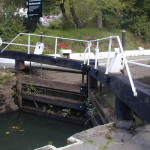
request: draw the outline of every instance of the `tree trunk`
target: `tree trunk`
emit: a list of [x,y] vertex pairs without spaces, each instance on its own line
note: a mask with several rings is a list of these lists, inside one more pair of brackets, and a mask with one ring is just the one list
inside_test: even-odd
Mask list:
[[104,28],[103,27],[102,15],[102,11],[101,8],[98,12],[97,17],[97,27],[100,29]]
[[59,5],[62,12],[63,16],[66,21],[68,21],[68,16],[67,18],[66,11],[64,5],[64,0],[59,4]]
[[69,0],[70,10],[71,13],[75,24],[77,28],[81,28],[81,25],[75,11],[74,7],[73,0]]

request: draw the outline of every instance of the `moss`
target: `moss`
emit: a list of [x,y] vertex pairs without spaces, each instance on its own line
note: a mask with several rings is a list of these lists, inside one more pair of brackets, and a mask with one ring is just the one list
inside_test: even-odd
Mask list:
[[0,84],[4,85],[9,82],[13,80],[14,78],[15,80],[15,74],[11,71],[13,70],[5,69],[0,69]]
[[93,144],[94,144],[94,140],[92,139],[87,139],[86,142]]
[[107,150],[110,143],[114,141],[113,140],[110,133],[106,133],[108,134],[105,134],[105,137],[107,141],[105,145],[101,146],[101,145],[97,148],[100,150]]

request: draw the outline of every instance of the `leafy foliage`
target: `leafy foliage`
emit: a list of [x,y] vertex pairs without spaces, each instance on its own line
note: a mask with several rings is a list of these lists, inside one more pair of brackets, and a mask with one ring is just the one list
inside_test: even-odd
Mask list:
[[148,0],[141,0],[143,1],[137,0],[132,0],[130,1],[126,0],[122,0],[123,2],[126,6],[122,11],[122,27],[127,28],[128,28],[134,33],[148,40],[150,40],[150,9],[150,1]]
[[28,85],[27,83],[26,91],[29,95],[32,94],[40,94],[42,92],[39,90],[30,83]]
[[66,117],[71,114],[71,109],[69,109],[65,108],[67,109],[62,109],[62,113],[63,117]]
[[5,40],[9,39],[13,37],[14,37],[14,35],[20,32],[24,32],[25,30],[24,26],[23,25],[23,20],[24,22],[23,18],[22,18],[18,15],[15,16],[11,14],[15,13],[13,12],[15,11],[14,8],[10,7],[5,11],[5,16],[4,13],[1,17],[1,21],[2,21],[0,24],[0,36]]
[[[100,19],[102,24],[103,29],[107,28],[108,29],[118,28],[129,29],[134,33],[148,40],[150,39],[149,35],[150,31],[150,4],[150,0],[91,0],[53,0],[49,1],[43,0],[43,15],[57,14],[62,13],[63,17],[59,20],[50,23],[50,26],[45,30],[56,29],[68,29],[78,27],[78,28],[83,27],[96,27]],[[17,33],[22,32],[35,32],[38,27],[38,19],[40,18],[35,18],[31,19],[27,18],[25,19],[18,16],[13,15],[17,8],[26,7],[26,0],[1,0],[0,9],[0,36],[5,40],[14,37]]]
[[150,23],[147,17],[148,16],[143,15],[141,16],[136,16],[133,20],[133,24],[128,26],[130,27],[130,28],[132,32],[133,32],[137,35],[139,35],[143,37],[148,40],[150,40]]

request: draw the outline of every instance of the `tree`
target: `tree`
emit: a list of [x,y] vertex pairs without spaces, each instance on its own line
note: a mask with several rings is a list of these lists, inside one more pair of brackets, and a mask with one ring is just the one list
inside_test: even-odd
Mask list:
[[73,0],[69,0],[70,11],[72,15],[74,22],[75,23],[77,28],[81,28],[81,25],[77,16],[74,6],[74,1]]
[[88,1],[85,1],[89,3],[91,7],[94,7],[94,11],[93,14],[95,14],[97,19],[97,27],[101,29],[102,29],[104,25],[110,28],[112,28],[119,27],[121,20],[122,15],[121,13],[124,6],[125,5],[118,0],[86,0]]
[[139,0],[130,0],[132,1],[126,0],[122,0],[126,5],[126,6],[123,11],[124,12],[123,17],[123,27],[129,28],[132,32],[143,37],[148,40],[150,40],[150,14],[148,13],[150,10],[150,1],[146,0],[141,1]]
[[59,2],[59,5],[62,12],[63,16],[66,21],[68,21],[68,18],[66,13],[65,4],[65,0],[63,0]]
[[103,17],[102,12],[102,11],[103,10],[99,9],[97,15],[97,27],[100,29],[104,28],[103,27],[103,20],[102,15]]

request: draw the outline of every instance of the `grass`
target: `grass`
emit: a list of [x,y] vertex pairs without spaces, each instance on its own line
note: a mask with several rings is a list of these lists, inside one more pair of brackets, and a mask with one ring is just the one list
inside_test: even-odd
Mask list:
[[[40,26],[36,31],[36,32],[34,33],[39,34],[43,31],[43,35],[48,35],[60,37],[70,38],[74,39],[89,40],[93,40],[103,38],[105,37],[118,35],[121,39],[122,30],[118,29],[114,29],[110,31],[106,29],[101,30],[94,28],[88,28],[76,29],[62,30],[56,29],[50,29],[47,27]],[[145,48],[146,49],[150,48],[150,44],[144,41],[140,39],[142,38],[136,37],[131,33],[128,30],[126,33],[126,48],[127,50],[138,49],[140,46]],[[87,44],[83,42],[78,42],[74,41],[66,40],[59,39],[58,42],[58,48],[57,46],[58,51],[61,49],[60,44],[67,44],[69,45],[65,48],[68,49],[72,49],[73,52],[84,52],[84,51],[87,46]],[[45,54],[50,54],[54,53],[55,45],[55,39],[53,38],[47,38],[43,37],[43,41],[45,44]],[[100,51],[107,51],[108,49],[108,41],[104,41],[100,42]],[[21,43],[26,43],[27,45],[27,36],[24,35],[22,36],[16,40],[16,42]],[[32,36],[31,41],[31,45],[34,45],[37,44],[35,43],[40,41],[40,37],[38,37]],[[27,51],[27,47],[25,48],[24,48],[20,46],[10,46],[11,49],[16,50]],[[97,43],[93,43],[94,48],[96,44]],[[35,49],[32,49],[32,53],[34,50]],[[114,43],[115,45],[115,40]]]

